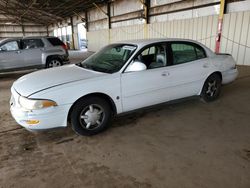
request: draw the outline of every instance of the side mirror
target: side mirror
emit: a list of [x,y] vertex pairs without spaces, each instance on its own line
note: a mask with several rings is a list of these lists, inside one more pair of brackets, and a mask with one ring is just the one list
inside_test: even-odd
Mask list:
[[145,64],[138,60],[134,60],[127,68],[125,72],[134,72],[146,70],[147,68]]

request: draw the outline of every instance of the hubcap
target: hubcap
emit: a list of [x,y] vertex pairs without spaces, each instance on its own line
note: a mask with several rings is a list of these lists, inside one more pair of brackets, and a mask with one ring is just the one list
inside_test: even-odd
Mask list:
[[212,80],[214,81],[209,81],[208,83],[208,87],[206,93],[208,96],[213,97],[215,94],[217,90],[217,85],[216,80]]
[[92,104],[84,108],[80,115],[80,122],[82,127],[86,129],[92,130],[95,129],[100,126],[104,119],[104,111],[102,107],[96,104]]
[[60,61],[56,60],[52,60],[49,64],[49,67],[56,67],[61,66],[61,65]]

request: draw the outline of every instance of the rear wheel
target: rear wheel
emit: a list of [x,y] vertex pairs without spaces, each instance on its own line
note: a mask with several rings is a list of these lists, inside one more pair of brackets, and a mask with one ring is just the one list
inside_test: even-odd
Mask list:
[[206,102],[210,102],[215,100],[219,97],[221,89],[221,77],[217,74],[213,74],[209,76],[205,82],[201,93],[201,98]]
[[101,132],[107,128],[110,122],[111,118],[111,109],[109,103],[105,100],[101,98],[97,97],[86,97],[88,98],[84,98],[77,102],[73,108],[72,112],[70,116],[72,127],[72,128],[77,134],[82,135],[93,135],[98,133]]
[[50,68],[55,67],[62,66],[62,63],[60,59],[55,57],[51,57],[53,58],[49,58],[47,59],[46,68]]

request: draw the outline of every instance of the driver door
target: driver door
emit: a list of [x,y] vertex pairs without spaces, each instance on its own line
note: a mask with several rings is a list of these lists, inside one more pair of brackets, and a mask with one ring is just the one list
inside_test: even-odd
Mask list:
[[[159,43],[151,45],[145,48],[135,56],[134,60],[140,61],[146,65],[147,69],[142,71],[128,72],[125,71],[121,76],[121,90],[122,96],[123,112],[129,111],[140,108],[160,103],[164,102],[169,100],[168,85],[168,73],[166,68],[167,60],[167,54],[166,47],[165,43]],[[129,66],[133,63],[132,61]]]

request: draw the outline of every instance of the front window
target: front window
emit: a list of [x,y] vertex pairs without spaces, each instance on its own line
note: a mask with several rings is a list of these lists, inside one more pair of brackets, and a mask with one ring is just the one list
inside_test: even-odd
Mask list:
[[152,69],[157,68],[164,67],[167,65],[167,61],[166,46],[164,43],[158,43],[160,44],[155,44],[149,47],[148,47],[142,51],[139,55],[134,58],[137,60],[138,60],[146,65],[147,69]]
[[136,46],[127,44],[113,44],[103,48],[103,49],[91,56],[80,64],[84,68],[89,69],[100,72],[111,73],[118,72],[132,55],[136,49]]
[[16,41],[12,41],[8,42],[4,44],[1,46],[0,47],[0,51],[12,51],[19,50],[18,42]]

